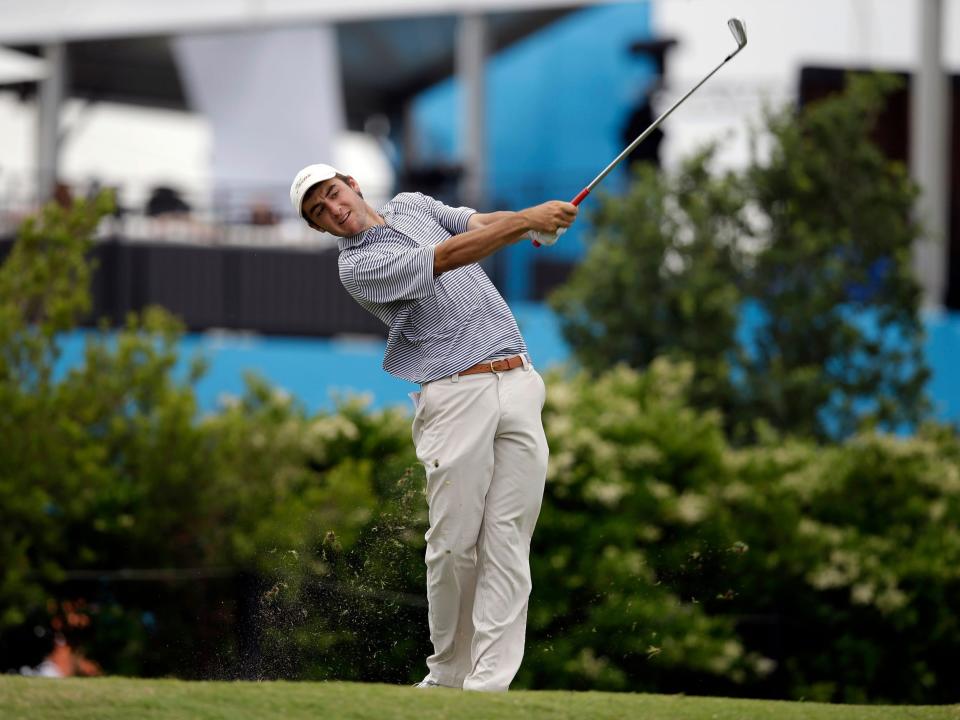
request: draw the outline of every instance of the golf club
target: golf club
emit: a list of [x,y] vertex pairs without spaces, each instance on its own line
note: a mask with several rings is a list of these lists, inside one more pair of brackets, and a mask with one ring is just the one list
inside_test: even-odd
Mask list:
[[[680,105],[685,101],[725,64],[739,53],[747,44],[747,38],[745,26],[742,20],[735,18],[730,18],[727,24],[737,43],[737,49],[724,58],[716,67],[682,97],[663,113],[642,133],[632,142],[583,189],[570,202],[577,207],[590,193],[611,171],[645,139]],[[555,235],[560,236],[565,229],[561,227]],[[534,239],[533,243],[537,248],[542,244]]]

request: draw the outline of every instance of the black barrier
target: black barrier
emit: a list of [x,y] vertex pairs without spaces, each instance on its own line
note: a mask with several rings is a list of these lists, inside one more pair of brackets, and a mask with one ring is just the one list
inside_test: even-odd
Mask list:
[[[948,206],[946,287],[942,301],[949,310],[960,310],[960,75],[950,75],[950,99],[952,124],[949,130],[950,138],[944,151],[948,153]],[[872,139],[888,157],[909,166],[910,76],[904,73],[896,73],[904,82],[904,86],[890,95],[880,116]],[[843,90],[849,72],[868,72],[865,68],[811,67],[801,68],[799,94],[800,105],[806,105]]]
[[[163,307],[181,318],[191,332],[216,328],[249,331],[265,334],[328,337],[347,334],[386,336],[387,327],[356,304],[339,283],[336,249],[309,251],[278,248],[230,248],[133,242],[116,239],[96,243],[90,254],[96,265],[92,280],[92,313],[80,323],[91,327],[100,318],[107,318],[115,326],[122,325],[127,314],[155,304]],[[6,257],[12,245],[11,238],[0,240],[0,260]]]

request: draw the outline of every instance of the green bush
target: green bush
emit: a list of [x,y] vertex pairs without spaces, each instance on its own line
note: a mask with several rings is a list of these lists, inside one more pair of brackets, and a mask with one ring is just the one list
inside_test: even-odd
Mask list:
[[[203,544],[207,511],[200,494],[210,482],[210,455],[204,431],[195,423],[196,403],[189,382],[203,369],[196,364],[186,381],[174,381],[180,323],[159,309],[130,317],[123,332],[93,334],[86,346],[82,363],[56,378],[53,370],[59,355],[56,335],[73,327],[90,306],[89,287],[90,267],[84,257],[100,217],[110,208],[103,198],[93,205],[79,203],[68,211],[50,204],[37,219],[28,221],[0,271],[0,449],[0,567],[0,632],[48,626],[50,613],[59,614],[60,600],[80,599],[101,574],[121,568],[201,568],[217,561],[217,550]],[[100,603],[85,606],[97,618],[100,643],[108,645],[112,669],[134,672],[144,669],[140,657],[148,637],[142,618],[108,594]]]
[[641,374],[623,365],[597,378],[581,373],[567,379],[551,376],[544,422],[552,449],[546,499],[534,540],[534,594],[530,609],[530,654],[520,677],[533,686],[673,691],[691,691],[691,682],[704,690],[761,678],[770,665],[764,657],[747,651],[738,637],[733,619],[709,610],[735,581],[723,574],[736,572],[741,556],[739,537],[721,493],[731,478],[719,415],[694,411],[686,402],[693,368],[654,361],[649,372]]
[[[53,371],[59,355],[56,335],[73,327],[90,306],[88,251],[98,220],[110,207],[103,201],[66,210],[51,205],[25,227],[0,271],[0,555],[0,662],[4,668],[37,663],[51,642],[34,634],[63,619],[63,606],[83,607],[83,623],[63,630],[110,673],[151,674],[294,675],[304,671],[313,657],[306,646],[328,643],[315,633],[297,647],[300,659],[288,660],[291,640],[277,623],[274,585],[296,600],[302,585],[349,610],[354,624],[365,622],[351,598],[376,596],[362,586],[417,572],[393,561],[398,536],[411,532],[396,519],[398,502],[410,503],[410,492],[398,493],[398,481],[415,462],[406,419],[398,410],[370,414],[356,401],[342,403],[336,412],[309,416],[302,407],[251,376],[245,396],[211,416],[200,418],[192,385],[203,373],[203,362],[194,359],[186,375],[175,372],[182,328],[175,319],[156,307],[130,319],[120,332],[99,331],[89,334],[82,362],[56,378]],[[372,640],[366,632],[345,632],[337,614],[320,615],[343,660],[328,652],[327,674],[372,673],[346,655]],[[336,569],[323,562],[324,536],[333,528],[346,555]],[[382,660],[396,676],[403,664]],[[116,575],[127,568],[137,571],[132,577]],[[408,611],[393,601],[391,612]]]
[[960,645],[960,629],[952,611],[960,602],[960,441],[951,429],[926,425],[914,439],[868,432],[831,447],[784,439],[767,429],[757,446],[733,449],[724,438],[721,417],[692,409],[688,397],[694,368],[657,360],[643,373],[621,366],[602,376],[550,377],[545,422],[552,451],[547,495],[534,543],[535,588],[530,610],[530,652],[520,677],[533,686],[757,694],[833,701],[956,702],[951,659]]
[[950,612],[960,601],[960,472],[958,439],[952,430],[927,425],[913,438],[901,438],[869,432],[853,437],[840,446],[821,448],[785,445],[773,440],[754,450],[735,454],[734,465],[740,481],[757,492],[732,498],[732,511],[743,519],[744,540],[751,548],[743,581],[743,610],[775,613],[783,629],[784,657],[782,681],[794,697],[849,701],[946,702],[957,698],[949,668],[960,644],[960,628]]
[[249,636],[239,647],[224,650],[238,654],[225,664],[226,674],[265,677],[335,678],[405,682],[411,679],[411,657],[424,657],[428,640],[422,596],[424,583],[422,552],[426,510],[423,495],[423,471],[416,472],[408,417],[399,409],[371,412],[360,399],[342,400],[334,412],[310,415],[288,397],[251,376],[246,394],[203,422],[214,441],[217,471],[208,506],[225,538],[226,562],[244,572],[249,606],[236,619]]

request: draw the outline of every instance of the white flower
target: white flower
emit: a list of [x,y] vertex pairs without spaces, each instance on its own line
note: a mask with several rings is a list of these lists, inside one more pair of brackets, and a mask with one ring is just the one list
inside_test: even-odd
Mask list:
[[593,500],[611,509],[615,507],[624,496],[628,493],[629,489],[624,483],[610,482],[606,482],[602,480],[594,480],[587,484],[584,493],[587,499]]
[[873,601],[876,594],[876,586],[870,582],[861,582],[852,586],[850,593],[851,595],[851,601],[855,604],[865,605],[869,604]]
[[677,500],[676,509],[676,514],[681,521],[687,524],[695,524],[705,517],[709,509],[709,503],[708,499],[701,495],[687,491],[683,493]]

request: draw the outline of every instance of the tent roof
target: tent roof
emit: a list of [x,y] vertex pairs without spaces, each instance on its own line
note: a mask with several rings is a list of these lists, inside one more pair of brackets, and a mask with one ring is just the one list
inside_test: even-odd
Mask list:
[[62,41],[178,35],[188,33],[224,32],[272,27],[300,27],[312,23],[338,23],[426,17],[524,12],[570,8],[617,2],[623,0],[343,0],[339,2],[310,0],[272,0],[268,3],[245,0],[158,0],[135,2],[128,0],[6,0],[4,10],[4,21],[0,26],[0,44],[8,45]]
[[[405,100],[430,85],[450,75],[453,70],[457,18],[452,15],[347,21],[336,25],[347,119],[350,127],[359,128],[367,116],[378,112],[389,113],[401,111]],[[70,72],[70,96],[89,100],[186,110],[187,102],[168,37],[154,35],[134,37],[70,41],[67,47]],[[491,52],[497,51],[569,13],[575,8],[564,7],[488,15]],[[16,86],[22,94],[33,94],[35,87],[31,82]],[[17,46],[28,53],[39,54],[39,45]]]

